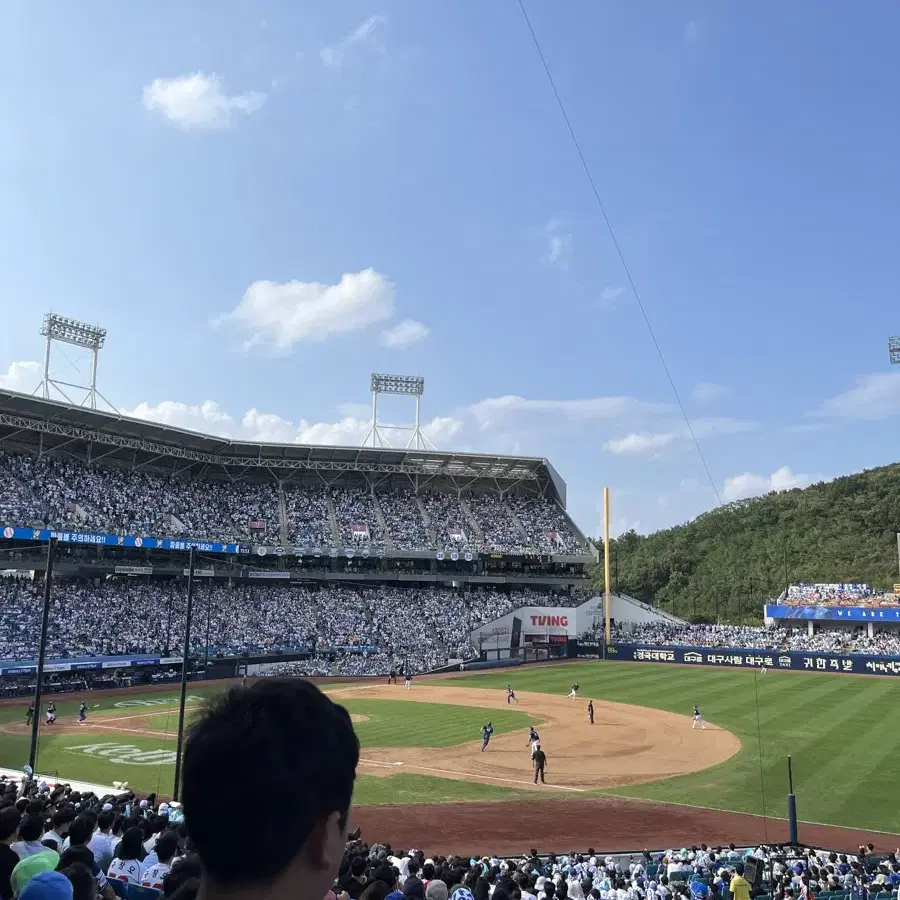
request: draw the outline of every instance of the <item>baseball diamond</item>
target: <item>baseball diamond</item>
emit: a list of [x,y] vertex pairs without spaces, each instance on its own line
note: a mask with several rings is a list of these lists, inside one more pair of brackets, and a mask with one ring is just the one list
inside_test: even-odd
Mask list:
[[[355,801],[361,819],[389,837],[398,833],[387,810],[399,801],[412,808],[456,801],[493,801],[491,819],[510,804],[556,801],[601,802],[595,809],[608,811],[620,804],[624,815],[665,823],[677,807],[679,817],[697,818],[691,827],[714,841],[718,821],[739,822],[747,834],[762,835],[783,829],[783,753],[791,748],[804,800],[800,811],[804,820],[865,829],[897,830],[893,810],[877,801],[887,783],[900,783],[900,769],[890,748],[900,742],[877,711],[899,697],[893,680],[792,673],[760,681],[762,744],[748,709],[757,688],[755,673],[652,664],[591,661],[517,669],[514,681],[520,707],[507,705],[507,672],[419,678],[411,689],[364,680],[325,689],[351,712],[362,746]],[[103,693],[85,725],[77,723],[77,703],[60,699],[57,725],[42,729],[40,766],[70,777],[102,783],[127,780],[135,789],[165,791],[171,780],[178,699],[171,689],[134,689]],[[0,765],[17,765],[26,741],[22,701],[0,703]],[[826,749],[849,720],[859,741],[884,745],[876,761],[842,762]],[[526,745],[530,726],[536,727],[547,756],[547,785],[534,786]],[[187,711],[190,718],[223,685],[192,686]],[[609,826],[590,814],[585,817],[584,843],[599,844]],[[692,731],[692,706],[680,697],[700,697],[708,729]],[[496,732],[485,753],[480,753],[480,727],[490,719]],[[471,829],[461,821],[457,831],[445,833],[465,849]],[[841,713],[834,723],[815,714],[825,700]],[[585,712],[589,699],[594,701],[596,725],[591,729]],[[580,687],[580,699],[571,702],[565,695],[576,680]],[[865,775],[879,765],[878,786]],[[759,781],[760,748],[763,752],[764,784]],[[611,832],[604,846],[617,846]],[[816,786],[829,784],[828,796]],[[674,833],[661,843],[674,843]]]

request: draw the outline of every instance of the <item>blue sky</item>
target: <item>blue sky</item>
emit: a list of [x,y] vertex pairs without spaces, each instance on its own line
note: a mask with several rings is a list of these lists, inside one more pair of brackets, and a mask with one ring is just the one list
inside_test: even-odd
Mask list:
[[[82,4],[9,0],[0,14],[0,385],[31,391],[41,357],[40,316],[48,309],[106,326],[110,335],[100,363],[100,388],[120,410],[186,427],[257,439],[358,443],[365,435],[370,371],[424,375],[423,415],[438,447],[548,456],[569,484],[569,508],[586,531],[598,533],[602,486],[613,488],[615,528],[647,531],[690,518],[715,502],[572,146],[515,0],[222,3]],[[888,366],[886,336],[900,329],[895,299],[900,278],[897,86],[900,7],[890,2],[767,2],[529,3],[527,8],[723,500],[728,500],[891,462],[900,404],[900,375]]]

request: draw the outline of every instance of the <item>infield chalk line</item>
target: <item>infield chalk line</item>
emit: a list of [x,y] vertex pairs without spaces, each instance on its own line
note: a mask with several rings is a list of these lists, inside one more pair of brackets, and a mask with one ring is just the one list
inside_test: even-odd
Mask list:
[[[95,723],[107,725],[115,722],[132,720],[138,718],[146,718],[152,716],[167,714],[173,711],[177,712],[177,708],[174,710],[148,708],[146,712],[121,716],[98,718]],[[204,708],[201,705],[189,706],[185,705],[185,711]]]
[[[502,782],[523,785],[533,785],[533,781],[507,778],[499,776],[480,775],[468,772],[463,772],[441,768],[421,766],[407,763],[402,763],[403,768],[407,771],[412,770],[460,776],[463,778],[485,780],[489,782]],[[545,784],[541,786],[554,790],[570,792],[586,792],[582,788],[550,784]],[[362,759],[358,760],[362,764],[385,768],[395,768],[399,764]]]

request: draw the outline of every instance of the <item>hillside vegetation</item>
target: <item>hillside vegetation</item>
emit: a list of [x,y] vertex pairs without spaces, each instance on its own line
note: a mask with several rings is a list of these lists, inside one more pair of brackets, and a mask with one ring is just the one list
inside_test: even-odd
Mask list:
[[[806,487],[733,503],[709,512],[686,524],[643,536],[630,531],[611,543],[613,586],[625,592],[692,621],[760,622],[765,601],[783,591],[785,581],[864,582],[886,589],[899,582],[896,533],[900,530],[900,463]],[[603,586],[602,562],[594,574],[596,585]]]

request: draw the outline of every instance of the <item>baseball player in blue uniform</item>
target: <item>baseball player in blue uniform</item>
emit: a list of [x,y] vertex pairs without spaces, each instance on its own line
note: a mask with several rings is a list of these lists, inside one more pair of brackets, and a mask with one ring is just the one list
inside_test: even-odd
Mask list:
[[518,706],[519,702],[516,697],[515,693],[510,684],[507,684],[507,703],[509,704],[514,700]]
[[587,709],[588,713],[589,723],[591,726],[594,725],[594,710],[593,701],[589,700]]
[[576,699],[580,688],[579,683],[575,682],[571,687],[570,693],[568,694],[568,698],[572,699]]
[[84,701],[81,701],[79,708],[78,719],[79,723],[82,723],[86,721],[87,713],[87,707]]
[[692,730],[696,728],[699,724],[704,731],[706,728],[706,724],[703,718],[698,706],[694,704],[693,711],[693,717]]
[[483,726],[482,730],[483,744],[481,749],[483,753],[488,746],[493,730],[492,724],[490,722]]

